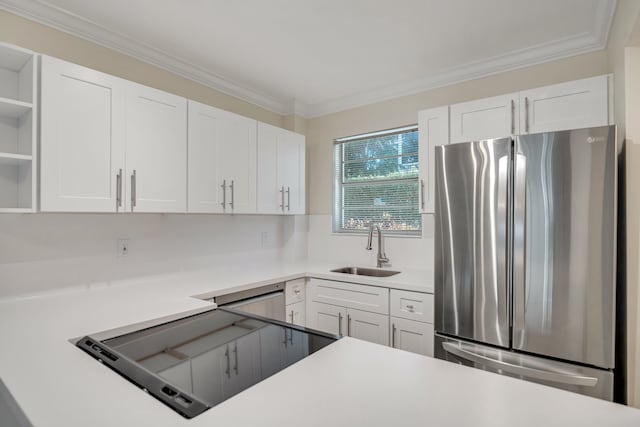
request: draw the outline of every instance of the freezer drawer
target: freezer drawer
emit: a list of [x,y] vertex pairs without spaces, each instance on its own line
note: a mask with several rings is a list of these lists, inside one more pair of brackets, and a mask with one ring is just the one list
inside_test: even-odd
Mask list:
[[436,334],[434,353],[435,357],[441,359],[520,379],[550,386],[610,401],[613,399],[613,371],[586,367],[542,358],[453,339]]

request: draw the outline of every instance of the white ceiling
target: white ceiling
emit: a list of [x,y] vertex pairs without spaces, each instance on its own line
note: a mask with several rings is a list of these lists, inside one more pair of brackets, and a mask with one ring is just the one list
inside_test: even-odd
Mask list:
[[312,117],[511,69],[604,48],[615,8],[614,0],[236,0],[0,0],[1,8],[123,52],[281,114],[295,113]]

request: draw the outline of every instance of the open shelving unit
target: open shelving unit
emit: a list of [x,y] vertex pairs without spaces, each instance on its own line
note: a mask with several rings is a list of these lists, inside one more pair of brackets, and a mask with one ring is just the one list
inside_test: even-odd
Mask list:
[[37,169],[36,165],[37,153],[36,132],[37,118],[37,55],[33,52],[8,44],[0,43],[0,212],[10,212],[15,213],[34,212],[36,208]]

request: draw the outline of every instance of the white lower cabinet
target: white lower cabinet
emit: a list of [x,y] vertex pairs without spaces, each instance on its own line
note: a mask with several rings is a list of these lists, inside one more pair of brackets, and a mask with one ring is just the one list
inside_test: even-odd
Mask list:
[[434,299],[433,295],[429,294],[392,289],[390,292],[391,334],[391,345],[396,348],[426,355],[433,356],[433,344],[434,334],[433,321]]
[[305,302],[301,301],[293,304],[286,305],[286,322],[289,323],[300,326],[306,326],[306,317]]
[[[204,398],[208,402],[216,403],[241,391],[259,381],[261,377],[261,368],[260,335],[256,333],[251,333],[229,343],[195,357],[191,361],[191,373],[193,393]],[[161,375],[168,379],[172,379],[166,376],[166,370]]]
[[390,317],[391,327],[391,347],[430,356],[433,356],[433,337],[434,331],[433,324],[426,323],[409,320],[396,317]]
[[339,335],[344,335],[384,345],[389,345],[389,318],[388,314],[389,302],[389,290],[385,288],[326,280],[313,278],[309,280],[307,295],[309,301],[307,313],[307,325],[311,328]]
[[276,325],[267,325],[260,330],[261,377],[264,379],[274,374],[283,368],[301,359],[308,354],[308,340],[306,334],[297,331],[286,329]]
[[306,324],[310,328],[338,335],[344,335],[433,357],[433,294],[406,291],[374,286],[364,285],[311,278],[308,283]]
[[195,357],[191,361],[193,383],[193,393],[211,403],[223,400],[223,392],[222,388],[223,378],[229,379],[226,370],[226,357],[227,345],[214,349]]
[[385,315],[347,308],[347,334],[348,336],[383,345],[389,345],[389,316]]
[[309,308],[309,314],[307,320],[308,327],[334,334],[348,336],[384,345],[389,345],[389,316],[381,314],[316,302],[311,302]]
[[346,333],[346,325],[344,324],[346,321],[346,308],[312,301],[309,303],[307,317],[307,326],[314,329],[330,333],[336,335],[342,335]]

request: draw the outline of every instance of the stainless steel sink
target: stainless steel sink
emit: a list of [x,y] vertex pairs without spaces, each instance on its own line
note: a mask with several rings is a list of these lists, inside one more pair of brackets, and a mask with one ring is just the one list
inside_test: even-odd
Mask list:
[[334,272],[347,274],[369,276],[376,277],[387,277],[395,275],[400,273],[399,271],[387,270],[373,268],[351,267],[344,267],[335,269],[331,270],[331,272]]

